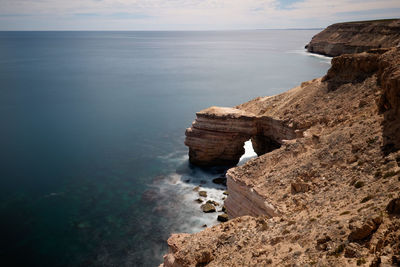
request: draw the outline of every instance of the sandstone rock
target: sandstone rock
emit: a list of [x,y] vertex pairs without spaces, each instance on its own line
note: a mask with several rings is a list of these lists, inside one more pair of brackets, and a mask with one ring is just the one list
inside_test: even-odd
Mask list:
[[324,77],[323,80],[328,82],[328,89],[332,91],[336,90],[340,86],[346,83],[353,82],[362,82],[373,73],[378,71],[379,67],[379,55],[372,53],[365,53],[367,52],[355,55],[351,55],[347,54],[333,58],[332,61],[332,65],[328,72]]
[[217,218],[217,220],[221,222],[225,222],[229,220],[229,218],[227,214],[225,213],[223,214],[219,214]]
[[207,200],[209,201],[205,202],[211,204],[215,206],[219,206],[219,203],[215,201],[211,200]]
[[366,21],[342,23],[334,24],[328,27],[323,31],[314,36],[311,41],[307,46],[307,50],[310,52],[330,56],[338,56],[344,54],[350,54],[363,52],[375,48],[387,48],[397,46],[400,42],[400,20],[382,20],[380,21]]
[[222,212],[226,212],[226,208],[225,205],[223,205],[221,210]]
[[247,215],[256,216],[266,215],[269,217],[273,217],[278,214],[275,208],[270,204],[261,196],[254,190],[243,184],[237,181],[232,169],[230,169],[227,174],[227,185],[229,189],[229,195],[225,201],[225,205],[228,214],[230,218],[235,218],[241,216]]
[[395,198],[390,201],[387,206],[386,209],[389,214],[395,214],[400,215],[400,198]]
[[317,244],[316,248],[319,250],[327,250],[328,247],[327,242],[331,241],[331,237],[329,236],[325,236],[319,239],[317,239]]
[[213,204],[207,203],[205,205],[204,203],[201,207],[202,211],[206,213],[216,212],[216,210],[215,206],[211,205]]
[[382,219],[380,216],[376,216],[376,217],[369,219],[362,223],[361,222],[357,222],[349,227],[352,230],[348,238],[350,242],[351,241],[357,241],[362,240],[367,238],[375,232],[378,228],[382,221]]
[[310,188],[309,184],[297,182],[298,183],[292,183],[291,186],[291,192],[294,194],[298,193],[302,193],[307,192]]
[[185,145],[189,147],[189,161],[194,164],[202,166],[207,166],[226,165],[231,166],[237,164],[240,158],[244,153],[244,143],[253,137],[253,146],[256,152],[260,155],[279,147],[283,139],[292,139],[296,137],[295,130],[287,125],[283,122],[269,117],[260,117],[253,114],[236,108],[216,107],[211,107],[196,113],[197,117],[190,128],[186,129],[186,133]]
[[360,246],[356,243],[349,243],[346,247],[344,256],[348,258],[359,258],[361,255],[359,251],[360,250]]
[[199,196],[203,197],[207,197],[207,192],[205,191],[200,191],[198,192]]

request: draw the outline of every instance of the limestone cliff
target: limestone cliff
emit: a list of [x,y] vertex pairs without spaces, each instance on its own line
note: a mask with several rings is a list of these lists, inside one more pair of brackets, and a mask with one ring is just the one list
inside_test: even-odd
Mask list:
[[[194,159],[207,159],[207,152],[212,146],[202,150],[200,143],[223,142],[223,147],[229,147],[228,142],[242,141],[261,132],[257,125],[261,118],[274,120],[299,133],[291,138],[281,138],[279,147],[248,162],[244,165],[230,169],[227,174],[229,195],[225,203],[232,220],[196,234],[173,234],[168,241],[170,252],[164,259],[164,266],[357,266],[395,266],[400,264],[400,115],[400,48],[373,50],[367,53],[340,56],[332,61],[332,66],[325,77],[307,82],[285,93],[271,97],[261,97],[231,109],[214,108],[199,113],[195,122],[187,134],[187,144],[195,149]],[[221,137],[228,134],[237,134],[238,139]],[[222,158],[218,153],[211,154],[216,158]]]
[[257,155],[261,155],[274,149],[280,146],[283,140],[288,139],[293,139],[296,135],[293,127],[286,125],[285,122],[277,120],[267,116],[257,116],[252,113],[234,108],[216,107],[211,107],[196,113],[197,117],[190,128],[186,129],[186,138],[185,143],[189,148],[189,158],[190,162],[201,166],[224,165],[236,165],[241,157],[244,153],[244,142],[251,139]]
[[337,23],[328,27],[323,31],[314,36],[311,41],[306,47],[309,52],[330,56],[336,56],[344,54],[349,54],[363,52],[375,48],[385,48],[394,47],[400,44],[400,19],[393,19],[389,20],[363,21],[357,22]]

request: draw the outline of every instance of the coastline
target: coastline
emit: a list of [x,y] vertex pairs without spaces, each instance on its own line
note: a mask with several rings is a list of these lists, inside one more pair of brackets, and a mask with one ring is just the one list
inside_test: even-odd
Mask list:
[[[393,116],[398,112],[396,92],[400,91],[396,64],[387,59],[399,60],[400,50],[393,48],[334,58],[331,68],[325,77],[306,82],[282,94],[268,97],[260,97],[235,107],[238,111],[229,111],[232,115],[221,115],[216,112],[203,119],[202,124],[192,124],[194,128],[217,132],[221,135],[221,140],[230,132],[243,134],[234,121],[244,120],[234,114],[243,112],[284,122],[296,131],[296,137],[289,140],[280,135],[280,146],[260,153],[258,157],[241,166],[230,169],[227,174],[229,195],[226,204],[231,220],[193,235],[179,234],[172,235],[168,241],[171,252],[164,257],[164,266],[188,266],[200,264],[213,266],[251,264],[269,264],[280,266],[285,263],[334,266],[341,265],[357,265],[369,263],[373,267],[378,262],[397,263],[396,253],[400,248],[396,242],[385,244],[392,252],[393,258],[387,257],[379,242],[385,238],[381,233],[388,232],[395,236],[400,228],[400,220],[391,216],[387,204],[396,198],[400,173],[398,143],[388,140],[387,132],[393,133],[399,124]],[[389,75],[394,82],[381,90],[382,75]],[[208,152],[202,156],[202,162],[215,162]],[[264,132],[265,136],[271,138],[272,132]],[[389,143],[391,148],[389,153],[384,152]],[[194,135],[198,138],[209,138],[202,135]],[[386,69],[390,69],[389,74],[385,74]],[[253,134],[243,136],[243,140]],[[199,156],[197,151],[192,157]],[[369,251],[373,245],[373,254]]]

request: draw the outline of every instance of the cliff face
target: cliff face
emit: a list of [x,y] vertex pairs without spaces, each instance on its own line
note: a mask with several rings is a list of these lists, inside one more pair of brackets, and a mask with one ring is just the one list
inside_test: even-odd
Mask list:
[[233,166],[237,164],[240,158],[244,153],[244,144],[247,140],[251,139],[257,155],[261,155],[274,149],[279,147],[283,140],[288,139],[292,139],[296,136],[293,128],[280,121],[267,116],[257,116],[253,113],[244,111],[236,108],[211,107],[196,113],[197,117],[190,128],[186,129],[186,138],[185,143],[189,148],[189,159],[191,163],[202,166],[223,165]]
[[313,37],[311,41],[306,47],[309,52],[330,56],[336,56],[344,54],[360,53],[375,48],[385,48],[394,47],[400,44],[400,19],[393,20],[367,21],[357,22],[353,22],[333,24]]
[[[281,140],[281,147],[247,162],[242,166],[230,169],[227,174],[229,195],[225,203],[228,213],[233,220],[192,235],[184,234],[172,235],[168,242],[171,252],[165,256],[164,266],[258,266],[262,265],[281,266],[354,266],[358,265],[377,266],[390,266],[400,264],[400,138],[400,48],[374,50],[368,53],[341,56],[333,60],[331,69],[325,77],[304,83],[300,86],[278,96],[258,98],[236,107],[235,114],[244,114],[255,119],[245,128],[255,134],[253,126],[259,118],[271,118],[297,130],[299,134],[291,140]],[[214,134],[219,126],[201,127]],[[207,120],[217,120],[218,116],[208,115]],[[231,117],[232,126],[226,127],[221,132],[235,128]]]

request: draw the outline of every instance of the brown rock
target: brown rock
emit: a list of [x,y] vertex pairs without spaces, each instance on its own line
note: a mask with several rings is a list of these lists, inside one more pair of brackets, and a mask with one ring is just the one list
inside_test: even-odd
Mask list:
[[348,238],[351,241],[357,241],[362,240],[368,238],[371,234],[372,236],[373,232],[377,230],[382,221],[382,217],[376,216],[378,217],[372,218],[367,220],[363,223],[358,222],[353,225],[350,225],[350,229],[352,230]]
[[221,222],[225,222],[229,220],[228,214],[224,213],[225,214],[219,214],[217,218],[217,220]]
[[310,187],[309,184],[303,183],[297,182],[299,183],[292,183],[291,186],[291,192],[294,194],[299,193],[303,193],[308,191]]
[[252,138],[253,146],[256,152],[260,155],[280,147],[281,141],[296,138],[295,129],[288,126],[283,122],[269,117],[259,117],[252,113],[235,108],[219,107],[211,107],[196,113],[197,117],[190,128],[186,129],[186,133],[185,145],[189,147],[189,161],[193,164],[202,166],[229,165],[236,165],[241,157],[244,153],[244,142]]
[[216,212],[216,210],[215,206],[211,205],[213,204],[207,203],[205,205],[204,203],[201,207],[202,211],[206,213]]
[[395,214],[400,215],[400,198],[395,198],[390,201],[387,206],[386,209],[389,214]]
[[205,191],[200,191],[198,192],[199,196],[203,197],[207,197],[207,192]]
[[206,202],[215,206],[219,206],[219,203],[215,201],[211,200],[209,200]]
[[349,243],[346,247],[344,256],[348,258],[359,258],[361,255],[359,251],[360,250],[360,246],[356,243]]

